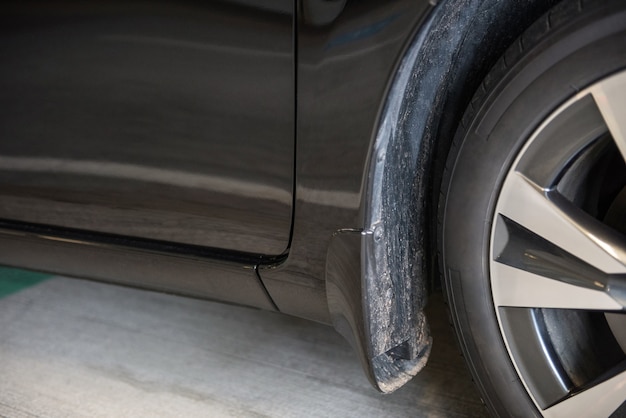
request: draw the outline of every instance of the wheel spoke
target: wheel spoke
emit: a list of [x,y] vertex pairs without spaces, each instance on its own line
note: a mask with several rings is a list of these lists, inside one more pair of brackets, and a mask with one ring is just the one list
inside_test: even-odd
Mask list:
[[492,291],[496,306],[540,308],[554,308],[600,310],[621,310],[622,306],[604,291],[587,288],[548,278],[497,262],[491,262],[491,269]]
[[568,107],[553,118],[546,121],[531,142],[516,165],[515,169],[536,184],[548,189],[557,180],[563,169],[570,164],[572,155],[577,155],[591,143],[606,134],[607,126],[592,95],[586,94],[574,102]]
[[597,105],[608,128],[621,153],[622,157],[626,160],[626,73],[621,73],[598,84],[592,89],[592,93]]
[[514,172],[507,178],[502,191],[498,207],[498,212],[539,236],[602,272],[609,274],[626,274],[626,241],[623,236],[585,213],[556,192],[548,192],[538,187],[520,173]]
[[621,373],[573,396],[543,411],[544,416],[549,418],[582,416],[589,417],[605,417],[609,416],[623,403],[626,398],[626,371]]

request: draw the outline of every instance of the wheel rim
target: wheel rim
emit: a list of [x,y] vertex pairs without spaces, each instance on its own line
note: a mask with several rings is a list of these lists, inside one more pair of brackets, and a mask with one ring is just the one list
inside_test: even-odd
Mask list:
[[491,233],[489,265],[493,301],[502,336],[513,363],[530,397],[545,417],[607,416],[622,408],[626,393],[626,287],[626,70],[596,83],[567,102],[549,116],[524,145],[507,174],[497,201]]

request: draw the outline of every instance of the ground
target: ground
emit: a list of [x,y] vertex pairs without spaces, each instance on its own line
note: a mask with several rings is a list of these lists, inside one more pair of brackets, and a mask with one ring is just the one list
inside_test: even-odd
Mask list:
[[370,387],[353,352],[345,341],[330,327],[278,314],[81,280],[48,276],[0,268],[0,417],[104,417],[137,416],[295,417],[308,416],[333,417],[461,417],[486,415],[448,326],[440,294],[432,296],[428,311],[435,340],[433,354],[427,367],[409,385],[390,395],[380,395]]

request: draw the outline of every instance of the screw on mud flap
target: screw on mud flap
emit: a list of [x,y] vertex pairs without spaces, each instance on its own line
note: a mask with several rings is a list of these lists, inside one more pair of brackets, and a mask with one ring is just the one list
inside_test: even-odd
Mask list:
[[376,225],[374,229],[374,240],[378,242],[383,238],[383,229],[380,225]]

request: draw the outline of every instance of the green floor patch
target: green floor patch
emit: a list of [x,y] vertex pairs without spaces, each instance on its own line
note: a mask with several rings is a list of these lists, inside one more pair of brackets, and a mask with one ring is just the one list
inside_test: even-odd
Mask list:
[[18,292],[24,289],[35,285],[53,276],[48,274],[24,270],[5,267],[0,267],[0,298],[6,297],[10,294]]

